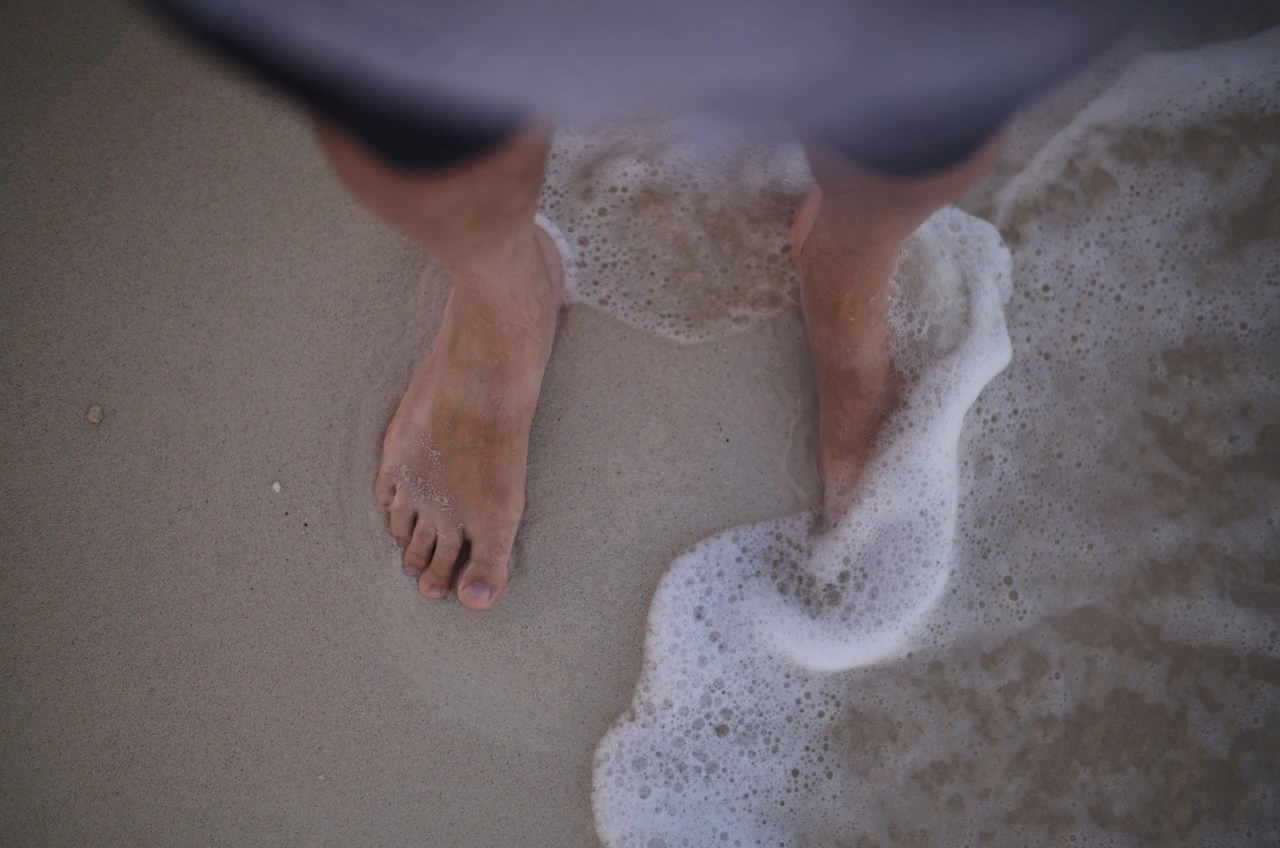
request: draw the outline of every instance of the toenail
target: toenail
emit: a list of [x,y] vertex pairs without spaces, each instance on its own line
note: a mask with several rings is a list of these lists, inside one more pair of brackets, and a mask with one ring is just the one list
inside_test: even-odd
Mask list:
[[473,582],[466,585],[462,590],[467,600],[477,604],[482,604],[490,600],[493,595],[493,591],[491,587],[481,582]]
[[408,565],[403,565],[402,568],[404,574],[411,579],[416,579],[421,572],[421,569]]
[[442,587],[433,585],[426,588],[424,593],[427,598],[432,599],[439,599],[444,597],[446,593],[446,589]]

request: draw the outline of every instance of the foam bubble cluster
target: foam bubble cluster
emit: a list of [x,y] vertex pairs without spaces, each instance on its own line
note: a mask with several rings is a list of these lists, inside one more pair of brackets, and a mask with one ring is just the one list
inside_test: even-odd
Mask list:
[[839,526],[819,533],[812,514],[743,526],[702,542],[674,562],[652,601],[644,667],[632,705],[597,749],[593,796],[599,833],[609,846],[1050,845],[1280,845],[1280,601],[1274,567],[1280,554],[1280,217],[1280,30],[1244,42],[1143,58],[1060,134],[1000,194],[997,221],[1010,257],[993,228],[954,209],[935,216],[907,247],[893,288],[894,359],[909,383],[902,406],[887,424],[852,510]]
[[809,180],[799,145],[760,133],[748,140],[731,140],[687,119],[604,130],[560,132],[552,149],[540,212],[560,227],[574,253],[568,268],[567,301],[597,308],[628,324],[680,342],[699,342],[751,328],[794,302],[795,282],[788,227],[791,213]]

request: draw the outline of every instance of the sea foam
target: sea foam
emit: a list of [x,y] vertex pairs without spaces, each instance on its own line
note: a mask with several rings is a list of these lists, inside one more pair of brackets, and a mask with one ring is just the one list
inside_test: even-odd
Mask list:
[[[1240,42],[1142,58],[1047,145],[999,194],[995,227],[953,209],[936,214],[906,247],[894,285],[894,360],[907,379],[904,401],[884,428],[849,516],[821,533],[811,514],[734,528],[698,544],[673,562],[650,607],[644,666],[631,706],[597,748],[593,800],[599,833],[608,846],[1099,845],[1273,845],[1280,842],[1280,602],[1274,565],[1280,560],[1280,258],[1280,31]],[[660,330],[692,339],[680,318]]]

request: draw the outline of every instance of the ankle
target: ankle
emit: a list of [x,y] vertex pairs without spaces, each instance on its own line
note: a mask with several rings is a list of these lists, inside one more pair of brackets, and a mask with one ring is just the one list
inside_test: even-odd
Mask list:
[[536,269],[524,272],[498,272],[496,277],[487,272],[478,276],[455,276],[446,317],[447,347],[455,359],[466,362],[489,381],[505,385],[513,391],[523,386],[536,393],[542,372],[550,356],[561,299],[546,270],[540,263]]
[[508,268],[525,258],[535,238],[536,226],[534,213],[531,209],[527,215],[490,220],[479,223],[456,222],[446,226],[437,226],[416,235],[416,240],[452,275],[481,274],[491,270]]
[[834,232],[830,220],[819,217],[803,242],[798,256],[801,301],[811,350],[816,368],[834,378],[840,375],[874,383],[881,383],[887,373],[888,326],[887,321],[890,284],[896,265],[900,242],[895,238],[869,239],[862,233],[841,228]]
[[887,307],[891,279],[896,269],[899,252],[904,241],[896,235],[880,237],[839,225],[834,226],[820,217],[802,245],[798,258],[801,296],[808,322],[819,325],[842,325],[852,321],[882,324]]
[[547,308],[558,303],[563,288],[556,276],[558,269],[551,267],[539,242],[538,229],[531,216],[528,225],[488,238],[470,240],[460,237],[441,250],[428,250],[440,263],[453,282],[455,290],[465,292],[471,302],[509,308],[513,304],[528,308]]

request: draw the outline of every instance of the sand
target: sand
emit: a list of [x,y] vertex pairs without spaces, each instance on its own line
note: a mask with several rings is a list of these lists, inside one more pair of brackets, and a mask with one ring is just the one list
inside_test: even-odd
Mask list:
[[[435,329],[446,289],[418,251],[353,205],[319,161],[301,115],[171,39],[135,10],[84,3],[22,8],[4,29],[2,257],[4,270],[0,626],[0,844],[596,846],[589,799],[592,749],[628,701],[639,670],[646,608],[660,574],[682,549],[723,527],[805,507],[781,471],[798,402],[813,403],[798,315],[719,344],[682,349],[583,308],[566,311],[533,434],[527,516],[510,594],[486,616],[419,598],[401,573],[371,494],[380,432]],[[791,476],[816,491],[798,436]],[[96,427],[84,418],[93,403],[105,413]]]
[[320,163],[302,115],[174,40],[134,8],[68,1],[7,9],[1,34],[0,265],[3,269],[0,518],[0,845],[597,845],[590,803],[592,749],[629,701],[640,667],[646,608],[664,568],[687,546],[724,528],[812,506],[813,389],[799,316],[791,309],[752,331],[710,344],[682,348],[581,307],[565,312],[533,434],[526,518],[510,593],[485,616],[418,598],[402,575],[371,493],[380,433],[443,308],[444,282],[417,250],[352,204]]

